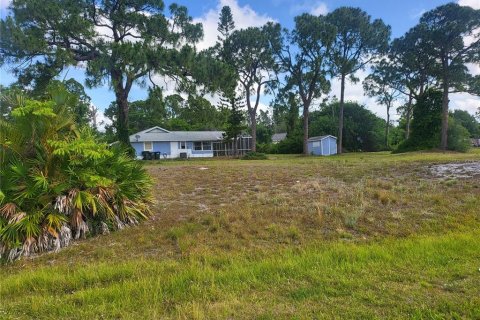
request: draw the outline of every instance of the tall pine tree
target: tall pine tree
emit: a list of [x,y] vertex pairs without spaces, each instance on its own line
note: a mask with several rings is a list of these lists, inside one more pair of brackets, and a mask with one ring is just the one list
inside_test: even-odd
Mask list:
[[243,97],[232,94],[230,96],[221,98],[221,107],[227,107],[230,111],[225,128],[225,132],[222,138],[226,141],[232,141],[234,149],[234,156],[238,156],[238,138],[246,127],[244,123],[245,118],[242,110],[244,107]]

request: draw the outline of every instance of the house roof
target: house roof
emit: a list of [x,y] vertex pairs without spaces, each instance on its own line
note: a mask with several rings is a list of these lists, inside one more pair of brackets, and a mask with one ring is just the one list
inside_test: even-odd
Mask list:
[[223,140],[223,131],[169,131],[160,127],[153,127],[140,132],[134,134],[130,136],[130,142],[160,141],[164,142],[177,141],[219,141]]
[[331,138],[337,139],[337,137],[330,135],[325,135],[323,136],[317,136],[309,138],[308,141],[320,141],[328,137],[333,137]]
[[285,139],[287,135],[287,133],[277,133],[272,136],[272,140],[273,142],[277,142],[281,141]]

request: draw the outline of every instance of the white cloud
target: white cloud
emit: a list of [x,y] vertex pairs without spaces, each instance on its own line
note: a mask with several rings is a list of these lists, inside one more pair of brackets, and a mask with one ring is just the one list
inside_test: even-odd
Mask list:
[[0,0],[0,10],[4,10],[5,9],[10,5],[11,1],[12,0]]
[[318,16],[319,15],[324,15],[328,13],[329,11],[326,3],[322,1],[307,1],[299,2],[295,4],[290,7],[290,13],[293,14],[300,14],[306,12],[310,13],[310,14]]
[[[467,111],[472,114],[476,112],[480,106],[480,102],[479,98],[471,95],[467,93],[458,93],[450,95],[450,109],[452,110],[457,109]],[[459,0],[458,4],[462,6],[468,6],[474,9],[480,9],[480,0]],[[474,75],[480,75],[480,65],[476,64],[467,64],[470,72]],[[475,40],[473,36],[465,38],[465,43],[468,44]]]
[[106,125],[110,125],[113,123],[105,116],[104,112],[105,111],[98,108],[97,107],[96,120],[97,129],[101,132],[105,132],[105,127]]
[[[347,81],[345,91],[345,101],[354,101],[366,106],[371,111],[381,118],[386,119],[386,107],[378,103],[375,98],[372,98],[365,95],[362,83],[369,73],[369,69],[367,68],[356,73],[356,77],[360,79],[360,81],[354,84]],[[480,106],[480,98],[466,93],[457,93],[455,94],[450,94],[450,110],[455,110],[457,109],[467,111],[473,115],[477,111]],[[400,116],[395,109],[406,102],[406,97],[402,96],[401,95],[390,111],[390,116],[391,120],[395,121],[399,120]],[[340,80],[338,78],[331,80],[331,86],[332,90],[329,94],[329,98],[333,98],[335,96],[338,100],[340,96]],[[480,75],[480,65],[476,64],[467,64],[470,72],[474,75]]]
[[256,12],[248,5],[240,6],[236,0],[219,0],[217,7],[206,12],[203,16],[193,19],[195,23],[202,23],[204,31],[204,39],[197,44],[197,49],[202,50],[212,46],[216,43],[219,33],[217,30],[218,21],[220,12],[223,6],[229,6],[231,9],[236,29],[243,29],[249,27],[254,27],[261,26],[270,21],[274,21],[276,20],[266,15],[263,15]]
[[[354,75],[361,80],[356,83],[352,83],[347,81],[345,89],[345,101],[350,101],[357,102],[362,105],[364,105],[371,111],[381,118],[386,119],[387,117],[387,111],[385,106],[378,103],[375,98],[372,98],[365,95],[363,87],[363,82],[365,78],[369,75],[369,70],[368,69],[364,70],[361,70]],[[331,81],[331,91],[328,98],[332,98],[335,96],[338,100],[340,96],[340,79],[336,78]],[[390,119],[394,121],[398,120],[400,116],[396,111],[396,108],[402,104],[403,104],[403,99],[401,96],[390,110]]]
[[257,108],[257,113],[260,114],[260,110],[264,111],[268,111],[270,114],[271,117],[272,115],[272,110],[271,110],[272,108],[268,105],[264,103],[260,102],[259,101],[258,110]]
[[416,19],[420,18],[423,14],[427,12],[427,10],[425,9],[421,9],[416,11],[415,11],[410,14],[410,18],[412,19]]
[[312,14],[317,16],[322,15],[324,15],[328,13],[328,8],[326,4],[322,2],[321,2],[312,8],[311,13]]
[[[235,24],[236,30],[252,27],[262,26],[270,21],[275,21],[274,19],[268,16],[257,13],[249,5],[240,6],[236,0],[219,0],[216,7],[208,11],[202,16],[193,19],[195,23],[202,23],[204,31],[204,39],[197,44],[197,50],[203,50],[215,45],[219,33],[217,29],[218,21],[221,10],[223,6],[228,6],[230,7]],[[170,95],[176,93],[176,83],[172,80],[155,74],[152,78],[155,84],[163,88],[164,92],[164,96]],[[204,97],[214,105],[218,105],[220,100],[219,95],[210,95],[208,94]],[[268,106],[259,106],[259,108],[265,109]],[[186,98],[186,94],[182,96]]]
[[480,9],[480,0],[459,0],[458,3],[459,5],[464,6],[469,6],[475,9]]
[[480,64],[477,64],[469,63],[467,64],[466,64],[470,73],[473,75],[480,75]]
[[480,106],[480,99],[467,93],[457,93],[453,94],[450,94],[450,101],[449,106],[450,110],[455,110],[455,109],[467,111],[471,114],[472,114],[473,116]]

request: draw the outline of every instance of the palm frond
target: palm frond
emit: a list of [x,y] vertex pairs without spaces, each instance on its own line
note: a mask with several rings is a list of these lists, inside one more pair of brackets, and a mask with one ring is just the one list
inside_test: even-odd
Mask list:
[[9,259],[15,259],[21,256],[43,251],[56,251],[68,245],[72,239],[84,238],[91,232],[108,233],[110,228],[121,229],[128,225],[135,224],[151,215],[150,207],[152,200],[150,193],[151,181],[141,164],[128,157],[122,150],[116,148],[110,149],[104,143],[99,143],[92,131],[85,128],[77,128],[68,107],[69,100],[47,101],[38,101],[23,99],[11,114],[13,120],[8,122],[0,120],[0,178],[2,183],[0,193],[0,258],[6,251]]

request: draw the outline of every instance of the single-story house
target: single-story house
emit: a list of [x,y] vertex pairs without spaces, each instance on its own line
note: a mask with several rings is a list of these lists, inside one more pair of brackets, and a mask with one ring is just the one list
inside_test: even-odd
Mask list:
[[[135,151],[137,158],[142,159],[142,152],[146,151],[154,153],[159,152],[162,158],[180,158],[203,157],[224,156],[233,155],[234,145],[233,141],[228,142],[223,139],[224,132],[220,131],[169,131],[160,127],[156,126],[129,136],[130,142]],[[237,139],[237,154],[244,154],[251,150],[251,137],[247,135],[243,135]]]
[[309,154],[325,156],[337,154],[337,138],[331,135],[327,135],[323,136],[319,136],[308,138],[308,150]]
[[287,136],[287,133],[275,133],[274,135],[273,133],[272,139],[272,143],[275,144],[279,143],[281,141],[285,140]]

